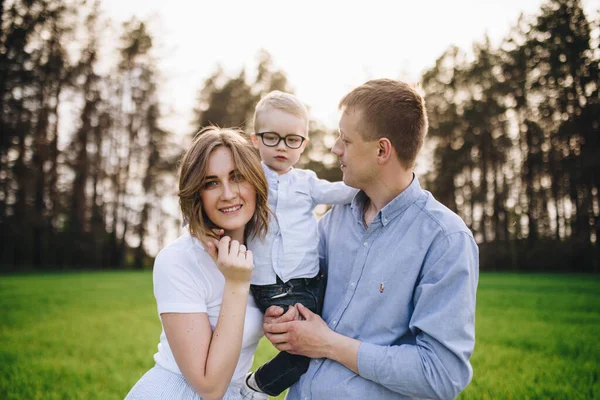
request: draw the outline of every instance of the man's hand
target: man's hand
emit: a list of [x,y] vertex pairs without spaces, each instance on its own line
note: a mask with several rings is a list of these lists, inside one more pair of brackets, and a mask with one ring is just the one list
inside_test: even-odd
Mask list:
[[290,306],[284,315],[284,310],[282,307],[274,306],[270,306],[266,311],[264,315],[264,324],[270,324],[286,322],[292,321],[298,319],[298,311],[294,306]]
[[[324,358],[329,356],[333,341],[337,334],[330,329],[320,316],[312,312],[307,308],[301,304],[296,304],[296,307],[290,308],[286,314],[281,315],[282,309],[278,307],[270,307],[265,314],[265,320],[264,327],[265,335],[279,351],[286,351],[292,354],[298,354],[314,358]],[[305,320],[294,320],[296,317],[293,312],[294,309],[298,311],[299,315]]]

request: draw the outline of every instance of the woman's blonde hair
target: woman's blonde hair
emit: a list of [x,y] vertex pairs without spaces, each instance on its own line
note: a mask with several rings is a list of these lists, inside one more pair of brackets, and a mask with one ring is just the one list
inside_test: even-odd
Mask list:
[[180,163],[179,193],[178,193],[180,206],[184,220],[188,223],[190,232],[193,236],[200,238],[204,236],[215,237],[212,229],[217,228],[208,218],[202,207],[201,193],[206,182],[208,159],[216,148],[223,146],[231,151],[237,172],[254,187],[256,194],[256,208],[252,218],[247,224],[245,230],[245,238],[256,236],[263,238],[266,233],[269,218],[268,197],[268,185],[257,153],[241,131],[234,129],[230,129],[208,126],[197,133],[191,146],[184,155]]

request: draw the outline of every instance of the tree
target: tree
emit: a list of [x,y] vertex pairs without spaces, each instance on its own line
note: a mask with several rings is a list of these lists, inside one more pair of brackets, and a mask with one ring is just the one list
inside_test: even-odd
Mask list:
[[200,89],[197,108],[195,109],[196,119],[196,132],[205,126],[212,124],[224,127],[236,127],[246,131],[252,129],[252,119],[255,107],[262,96],[274,90],[278,90],[293,93],[288,84],[285,74],[274,67],[272,58],[268,52],[261,50],[258,55],[258,63],[256,67],[256,78],[249,82],[244,68],[238,75],[232,78],[228,77],[221,67],[217,67],[216,71],[205,81],[204,86]]

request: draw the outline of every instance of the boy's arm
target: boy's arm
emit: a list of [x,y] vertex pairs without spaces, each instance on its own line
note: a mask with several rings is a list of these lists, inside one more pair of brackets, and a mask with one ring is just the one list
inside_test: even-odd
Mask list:
[[348,186],[342,182],[330,182],[323,179],[319,179],[313,171],[312,170],[310,176],[311,194],[314,205],[321,204],[328,204],[332,205],[341,204],[347,204],[351,202],[359,190]]

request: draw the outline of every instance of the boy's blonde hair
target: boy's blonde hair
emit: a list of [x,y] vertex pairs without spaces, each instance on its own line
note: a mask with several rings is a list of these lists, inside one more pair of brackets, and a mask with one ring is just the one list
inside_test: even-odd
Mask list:
[[256,194],[256,208],[252,218],[245,226],[245,237],[249,238],[253,236],[263,238],[267,230],[269,215],[269,210],[267,201],[268,193],[268,185],[260,161],[259,157],[250,143],[239,130],[219,128],[214,126],[209,126],[197,133],[190,148],[185,153],[180,163],[179,195],[179,202],[184,219],[188,223],[191,235],[200,239],[204,236],[215,237],[211,229],[217,228],[208,218],[202,207],[201,193],[204,188],[206,180],[208,160],[215,149],[222,146],[227,148],[231,151],[236,170],[254,187]]
[[261,114],[268,110],[275,109],[285,112],[303,119],[306,124],[306,129],[305,133],[308,134],[308,128],[309,120],[307,108],[305,106],[297,97],[291,94],[276,90],[270,92],[261,99],[256,106],[254,116],[254,131],[258,132],[260,125],[260,120]]

